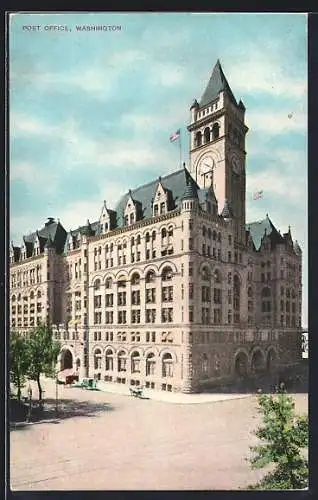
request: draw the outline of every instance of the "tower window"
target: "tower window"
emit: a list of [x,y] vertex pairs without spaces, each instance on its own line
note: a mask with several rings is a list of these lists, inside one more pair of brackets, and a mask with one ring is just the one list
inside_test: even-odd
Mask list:
[[213,140],[219,138],[219,129],[220,127],[218,123],[215,123],[212,128],[212,134]]
[[195,137],[195,145],[197,146],[201,146],[202,142],[202,136],[201,132],[197,132],[196,136]]
[[210,141],[210,128],[208,127],[206,127],[204,131],[204,135],[205,143],[211,142]]

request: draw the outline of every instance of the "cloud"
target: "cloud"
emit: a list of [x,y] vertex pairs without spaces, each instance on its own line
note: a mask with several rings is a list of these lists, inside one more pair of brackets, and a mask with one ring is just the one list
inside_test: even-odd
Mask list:
[[40,189],[42,193],[46,193],[48,195],[52,195],[56,194],[58,183],[58,176],[56,172],[51,169],[45,169],[37,164],[25,161],[13,161],[10,166],[10,182],[19,181],[23,182],[26,187],[32,190]]
[[306,132],[307,128],[307,115],[303,112],[284,111],[284,112],[278,111],[273,108],[270,110],[257,109],[254,111],[250,111],[246,113],[246,121],[247,125],[251,130],[260,131],[265,131],[267,135],[271,135],[276,134],[290,132],[288,131]]
[[271,94],[275,96],[291,97],[297,99],[304,98],[307,91],[307,82],[305,78],[299,78],[286,73],[277,54],[273,55],[269,55],[261,54],[252,49],[246,51],[243,61],[237,61],[236,64],[230,64],[226,73],[234,88],[238,91],[246,93],[257,93],[259,92]]

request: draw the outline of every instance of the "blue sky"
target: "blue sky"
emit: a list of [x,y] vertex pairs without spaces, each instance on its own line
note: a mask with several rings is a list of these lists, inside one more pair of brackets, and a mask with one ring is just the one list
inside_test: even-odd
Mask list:
[[[11,237],[16,244],[21,244],[22,235],[41,227],[48,216],[59,218],[66,229],[75,229],[89,218],[91,222],[99,218],[103,199],[111,209],[122,194],[133,188],[179,168],[178,144],[169,142],[170,133],[181,127],[182,139],[182,159],[188,164],[189,141],[186,129],[189,119],[189,107],[195,98],[200,99],[218,57],[237,101],[242,99],[246,107],[246,122],[250,129],[247,138],[247,221],[262,219],[268,213],[275,226],[285,233],[290,223],[293,238],[298,240],[303,250],[304,277],[303,324],[307,327],[307,16],[303,14],[264,14],[118,13],[43,14],[13,14],[10,20],[10,185]],[[76,31],[76,25],[121,26],[119,31]],[[264,199],[253,201],[253,192],[260,189],[264,191]],[[51,25],[67,26],[69,31],[53,31],[46,28]],[[27,30],[26,26],[40,26],[39,30]]]

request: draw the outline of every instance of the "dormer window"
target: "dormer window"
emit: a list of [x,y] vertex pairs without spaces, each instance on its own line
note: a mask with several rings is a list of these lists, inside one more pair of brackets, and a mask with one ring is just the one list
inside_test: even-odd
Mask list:
[[153,210],[153,214],[154,216],[166,214],[168,210],[168,195],[167,191],[163,186],[161,182],[161,178],[159,178],[159,183],[157,187],[154,199]]
[[138,202],[135,202],[130,194],[128,199],[126,205],[124,212],[124,216],[125,224],[126,226],[134,224],[137,220],[137,208]]

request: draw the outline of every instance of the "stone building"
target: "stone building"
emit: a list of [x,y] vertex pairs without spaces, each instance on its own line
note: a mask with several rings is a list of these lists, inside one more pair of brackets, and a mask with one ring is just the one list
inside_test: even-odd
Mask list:
[[277,230],[268,215],[261,221],[245,223],[246,170],[245,134],[249,131],[244,122],[245,108],[241,100],[237,103],[218,60],[202,98],[190,107],[190,165],[126,193],[112,211],[104,201],[99,219],[67,233],[59,223],[50,219],[42,230],[24,238],[22,247],[11,248],[11,327],[25,332],[39,321],[47,319],[54,324],[54,335],[62,344],[60,368],[72,368],[82,376],[89,376],[111,383],[143,386],[157,390],[192,392],[203,390],[205,386],[231,383],[239,378],[277,369],[301,360],[301,311],[302,285],[301,250],[297,242],[292,239],[290,228],[283,235]]

